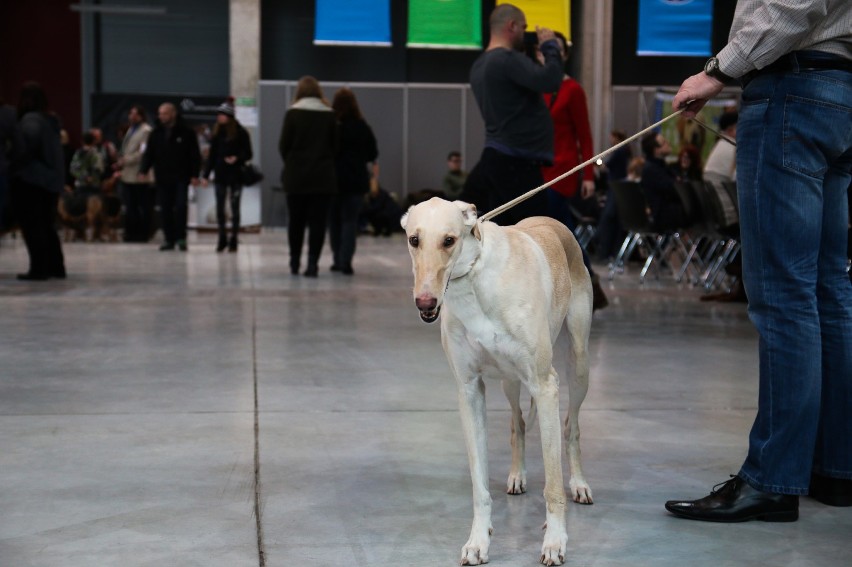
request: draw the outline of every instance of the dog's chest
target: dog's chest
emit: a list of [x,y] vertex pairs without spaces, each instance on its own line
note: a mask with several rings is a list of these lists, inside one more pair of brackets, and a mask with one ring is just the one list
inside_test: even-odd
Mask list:
[[490,360],[498,366],[501,360],[517,356],[517,341],[511,338],[510,330],[503,325],[500,317],[495,317],[495,313],[486,311],[490,306],[486,303],[483,307],[482,298],[478,298],[470,289],[454,290],[447,295],[445,308],[450,312],[444,314],[452,317],[454,330],[461,333],[465,341],[477,352],[481,355],[485,355],[484,360]]

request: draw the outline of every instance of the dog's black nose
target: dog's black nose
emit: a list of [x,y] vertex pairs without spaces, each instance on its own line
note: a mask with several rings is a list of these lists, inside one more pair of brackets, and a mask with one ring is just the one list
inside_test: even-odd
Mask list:
[[415,303],[418,309],[422,311],[429,311],[434,310],[437,306],[437,299],[433,297],[429,296],[422,296],[415,299]]

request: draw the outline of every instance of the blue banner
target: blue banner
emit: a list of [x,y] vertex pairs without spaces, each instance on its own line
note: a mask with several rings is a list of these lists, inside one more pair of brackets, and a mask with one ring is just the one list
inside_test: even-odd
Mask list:
[[318,45],[348,45],[391,46],[390,0],[316,0],[315,34],[314,43]]
[[637,55],[642,56],[710,56],[713,18],[713,0],[640,0]]

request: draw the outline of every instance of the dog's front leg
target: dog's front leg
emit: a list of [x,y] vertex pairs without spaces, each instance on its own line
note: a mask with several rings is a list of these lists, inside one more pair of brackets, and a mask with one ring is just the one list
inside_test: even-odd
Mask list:
[[561,458],[561,429],[559,409],[558,377],[552,367],[547,377],[538,384],[530,388],[537,407],[540,427],[545,474],[546,530],[540,560],[545,565],[560,565],[564,562],[567,549],[567,534],[565,520],[566,496],[564,491]]
[[481,376],[467,382],[459,381],[459,399],[461,419],[468,453],[473,493],[473,521],[469,539],[462,549],[460,565],[478,565],[488,562],[488,552],[492,530],[491,521],[491,510],[492,502],[488,488],[487,439],[486,424],[485,389]]

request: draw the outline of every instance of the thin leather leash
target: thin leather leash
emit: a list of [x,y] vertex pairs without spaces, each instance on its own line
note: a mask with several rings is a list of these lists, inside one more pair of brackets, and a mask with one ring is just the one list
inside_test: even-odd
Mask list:
[[549,187],[609,154],[659,127],[661,125],[684,112],[685,108],[675,111],[667,117],[638,132],[632,136],[600,153],[586,161],[578,165],[567,172],[544,184],[527,192],[522,195],[479,217],[478,222],[483,222],[492,218],[528,199],[543,190]]

